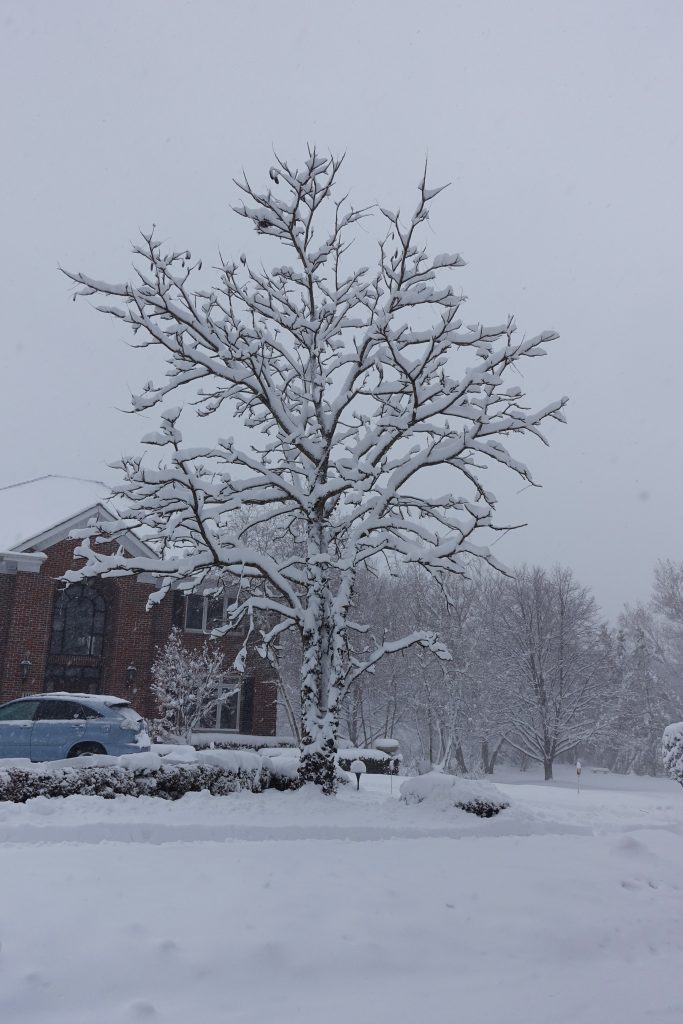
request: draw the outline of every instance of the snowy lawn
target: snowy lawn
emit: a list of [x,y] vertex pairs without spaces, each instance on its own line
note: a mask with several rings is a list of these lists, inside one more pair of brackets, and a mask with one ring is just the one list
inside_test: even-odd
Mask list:
[[645,1024],[683,1021],[683,789],[668,781],[588,776],[581,795],[572,790],[570,776],[545,786],[530,775],[503,773],[496,781],[513,805],[492,820],[426,806],[405,806],[389,795],[389,778],[370,775],[332,801],[311,792],[188,796],[173,804],[147,798],[35,800],[26,805],[0,805],[0,1020],[5,1024],[99,1024],[151,1019],[176,1024],[270,1021],[325,1024],[406,1024],[422,1020],[487,1024]]

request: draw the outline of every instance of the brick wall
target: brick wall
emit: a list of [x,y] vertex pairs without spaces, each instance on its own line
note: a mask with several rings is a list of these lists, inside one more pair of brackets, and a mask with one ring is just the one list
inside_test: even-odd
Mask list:
[[[153,587],[130,578],[93,581],[107,603],[102,657],[72,656],[57,658],[49,654],[53,606],[60,578],[67,569],[74,567],[74,541],[64,540],[50,547],[39,574],[19,572],[15,575],[0,575],[0,702],[45,689],[44,676],[48,660],[74,665],[99,666],[101,670],[101,691],[129,699],[144,716],[153,717],[156,711],[150,689],[152,663],[157,649],[168,638],[173,622],[173,595],[167,597],[148,612],[144,607]],[[276,730],[276,689],[270,664],[250,650],[243,684],[251,690],[242,701],[243,714],[252,720],[240,722],[240,731],[261,735],[274,735]],[[224,653],[226,666],[231,664],[242,643],[241,636],[227,635],[216,642]],[[203,634],[183,633],[183,640],[188,648],[200,647],[207,639]],[[27,656],[31,662],[30,677],[23,683],[20,663]],[[136,669],[132,686],[127,682],[128,668],[132,664]]]

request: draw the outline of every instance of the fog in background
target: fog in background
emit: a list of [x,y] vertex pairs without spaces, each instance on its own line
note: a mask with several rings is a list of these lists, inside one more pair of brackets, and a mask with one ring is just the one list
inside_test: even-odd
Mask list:
[[[550,425],[551,449],[534,446],[523,452],[543,489],[520,492],[517,479],[502,490],[501,519],[529,525],[497,543],[496,555],[505,562],[569,563],[612,617],[624,602],[647,597],[657,557],[683,558],[680,400],[681,348],[680,308],[683,147],[681,130],[683,7],[679,2],[404,2],[238,2],[159,0],[104,2],[0,0],[2,346],[0,368],[0,485],[50,472],[111,479],[107,465],[156,423],[123,414],[130,393],[160,366],[160,353],[130,351],[128,333],[83,303],[75,304],[58,264],[117,281],[129,276],[129,244],[138,230],[156,223],[161,236],[210,264],[217,253],[253,252],[258,244],[228,207],[238,196],[231,179],[245,168],[254,182],[265,182],[274,149],[295,164],[309,142],[348,154],[342,179],[356,203],[410,208],[426,155],[432,184],[453,183],[432,208],[430,249],[461,252],[468,263],[457,282],[469,297],[465,322],[500,323],[512,312],[525,333],[554,328],[562,335],[546,359],[533,364],[529,384],[535,405],[569,394],[568,426]],[[368,242],[382,227],[366,222]]]

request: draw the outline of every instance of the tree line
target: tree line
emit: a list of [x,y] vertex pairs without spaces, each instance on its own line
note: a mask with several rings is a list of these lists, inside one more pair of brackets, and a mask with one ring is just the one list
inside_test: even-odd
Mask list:
[[[593,596],[568,567],[522,566],[506,575],[473,564],[470,579],[459,578],[442,587],[417,567],[365,573],[359,579],[352,610],[378,637],[389,638],[410,628],[434,629],[451,653],[451,661],[438,660],[420,648],[389,655],[354,682],[343,702],[342,727],[352,745],[368,747],[380,736],[399,737],[405,757],[415,764],[424,761],[463,773],[492,773],[501,756],[524,766],[533,761],[543,766],[546,779],[550,779],[557,760],[580,757],[615,772],[660,773],[663,727],[683,716],[683,566],[667,561],[657,565],[653,592],[648,602],[624,608],[613,626],[604,620]],[[294,734],[298,735],[298,649],[290,643],[279,650],[281,714]]]

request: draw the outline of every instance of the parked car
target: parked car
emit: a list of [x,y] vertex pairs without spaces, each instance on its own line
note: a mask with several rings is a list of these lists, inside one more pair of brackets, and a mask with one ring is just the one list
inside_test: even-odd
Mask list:
[[8,702],[0,707],[0,758],[28,758],[36,762],[96,754],[120,755],[150,750],[150,742],[143,719],[126,700],[112,696],[60,692],[33,695]]

